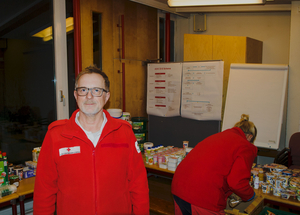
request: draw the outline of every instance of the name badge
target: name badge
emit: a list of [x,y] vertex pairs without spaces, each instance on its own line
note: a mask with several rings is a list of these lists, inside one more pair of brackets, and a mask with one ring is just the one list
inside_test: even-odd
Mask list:
[[76,154],[80,153],[80,146],[74,146],[76,147],[72,147],[60,148],[59,151],[59,155],[61,156],[71,154]]

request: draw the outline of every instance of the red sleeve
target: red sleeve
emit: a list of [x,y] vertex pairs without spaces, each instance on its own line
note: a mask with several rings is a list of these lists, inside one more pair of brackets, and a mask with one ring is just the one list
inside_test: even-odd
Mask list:
[[138,145],[135,137],[132,131],[132,136],[131,153],[129,165],[129,189],[132,205],[133,203],[133,214],[149,214],[149,191],[148,184],[147,175],[143,160],[141,153],[142,152],[138,152]]
[[56,195],[58,191],[57,184],[57,178],[58,176],[54,159],[52,141],[50,135],[48,131],[43,142],[40,154],[38,160],[37,170],[36,174],[34,192],[33,211],[34,209],[33,215],[45,215],[54,214],[55,210]]
[[243,201],[247,201],[248,200],[254,195],[254,191],[252,187],[251,187],[249,183],[251,174],[251,170],[254,159],[256,155],[252,149],[246,146],[243,150],[238,152],[239,153],[232,166],[230,173],[227,178],[227,182],[231,190],[237,195],[241,197]]

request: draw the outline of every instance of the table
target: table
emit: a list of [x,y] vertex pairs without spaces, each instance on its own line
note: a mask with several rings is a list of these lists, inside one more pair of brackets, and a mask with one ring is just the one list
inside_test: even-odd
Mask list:
[[25,211],[24,204],[25,196],[28,195],[32,195],[34,191],[35,177],[31,177],[31,178],[24,179],[21,181],[16,193],[17,194],[19,198],[20,208],[20,213],[21,215],[25,215]]
[[19,199],[20,209],[20,213],[21,215],[25,215],[24,201],[26,195],[33,195],[34,189],[35,177],[31,177],[31,178],[21,180],[19,183],[19,187],[17,188],[17,192],[4,197],[0,199],[0,204],[4,204],[8,202],[10,202],[10,203],[12,207],[12,213],[13,215],[17,215],[17,211],[16,200]]
[[[283,206],[288,208],[296,210],[300,210],[300,202],[296,199],[291,198],[287,200],[280,197],[274,196],[272,193],[268,194],[263,193],[261,189],[255,190],[254,188],[254,190],[258,196],[262,197],[264,201],[264,203],[268,203],[279,206]],[[146,168],[147,172],[152,173],[159,175],[166,176],[173,178],[173,176],[175,172],[170,170],[166,169],[159,168],[157,164],[151,165],[145,163],[145,158],[143,154],[144,162],[144,164]]]
[[288,199],[284,199],[280,197],[276,196],[275,196],[271,193],[264,193],[263,194],[262,189],[254,189],[256,195],[263,197],[265,203],[269,203],[274,205],[287,207],[288,208],[300,211],[300,202],[292,197],[291,197]]
[[164,176],[167,176],[173,178],[173,176],[175,172],[176,171],[171,171],[167,169],[158,168],[160,167],[156,164],[150,165],[145,163],[145,159],[144,162],[146,169],[148,173],[152,173]]
[[10,202],[10,203],[12,206],[12,213],[13,215],[17,215],[17,210],[16,201],[19,197],[16,193],[12,193],[14,194],[11,194],[0,199],[0,204],[3,203]]
[[148,173],[153,173],[158,175],[167,176],[173,178],[173,174],[174,176],[175,171],[171,171],[167,169],[165,169],[159,168],[158,164],[156,164],[150,165],[146,163],[146,159],[144,153],[142,153],[142,155],[144,162],[145,167]]

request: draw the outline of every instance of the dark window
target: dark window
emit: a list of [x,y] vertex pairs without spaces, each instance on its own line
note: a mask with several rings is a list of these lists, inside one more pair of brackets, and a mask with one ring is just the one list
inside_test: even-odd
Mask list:
[[159,20],[159,57],[161,60],[161,62],[165,62],[165,19],[160,17]]
[[94,63],[98,68],[102,69],[102,42],[101,23],[101,14],[99,13],[93,12],[93,59]]
[[[33,148],[41,146],[49,124],[56,120],[56,101],[55,78],[54,55],[54,43],[52,37],[37,37],[37,33],[44,29],[53,25],[53,0],[43,0],[39,1],[31,0],[26,1],[20,0],[9,1],[0,8],[0,18],[2,25],[0,23],[0,150],[7,153],[8,162],[15,164],[24,164],[25,161],[32,160],[32,152]],[[74,46],[70,42],[72,39],[72,34],[68,36],[68,53],[72,52]],[[69,69],[73,69],[73,54],[69,60]],[[73,11],[71,6],[67,3],[67,10]],[[67,12],[68,17],[73,15]],[[66,2],[72,2],[72,0],[67,0]],[[73,95],[74,86],[72,92]]]
[[[165,31],[165,19],[160,17],[159,20],[159,56],[161,60],[161,62],[165,62],[165,46],[166,42]],[[175,22],[171,20],[170,23],[170,62],[175,62],[175,52],[174,48],[175,46],[174,42],[175,28]]]
[[175,52],[174,48],[175,46],[174,42],[175,28],[175,22],[171,20],[170,23],[170,62],[175,62]]

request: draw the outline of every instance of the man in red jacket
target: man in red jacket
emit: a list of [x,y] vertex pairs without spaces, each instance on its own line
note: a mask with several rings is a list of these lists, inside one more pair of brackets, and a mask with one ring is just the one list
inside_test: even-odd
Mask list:
[[239,196],[244,201],[250,200],[255,197],[255,193],[249,184],[252,165],[257,154],[257,148],[253,144],[257,133],[256,128],[253,123],[249,121],[249,116],[243,114],[240,122],[236,123],[235,127],[216,134],[209,137],[197,144],[178,166],[174,175],[172,183],[172,193],[174,197],[175,205],[175,215],[182,215],[194,214],[208,215],[225,214],[224,210],[226,207],[227,197],[233,193]]
[[34,215],[45,215],[52,214],[56,211],[58,215],[108,214],[149,214],[149,194],[146,172],[141,154],[134,134],[130,125],[127,121],[113,118],[103,108],[110,96],[108,76],[95,67],[88,67],[78,75],[76,79],[74,95],[76,99],[79,110],[75,111],[69,120],[59,120],[52,123],[49,127],[43,143],[38,162],[34,194]]

